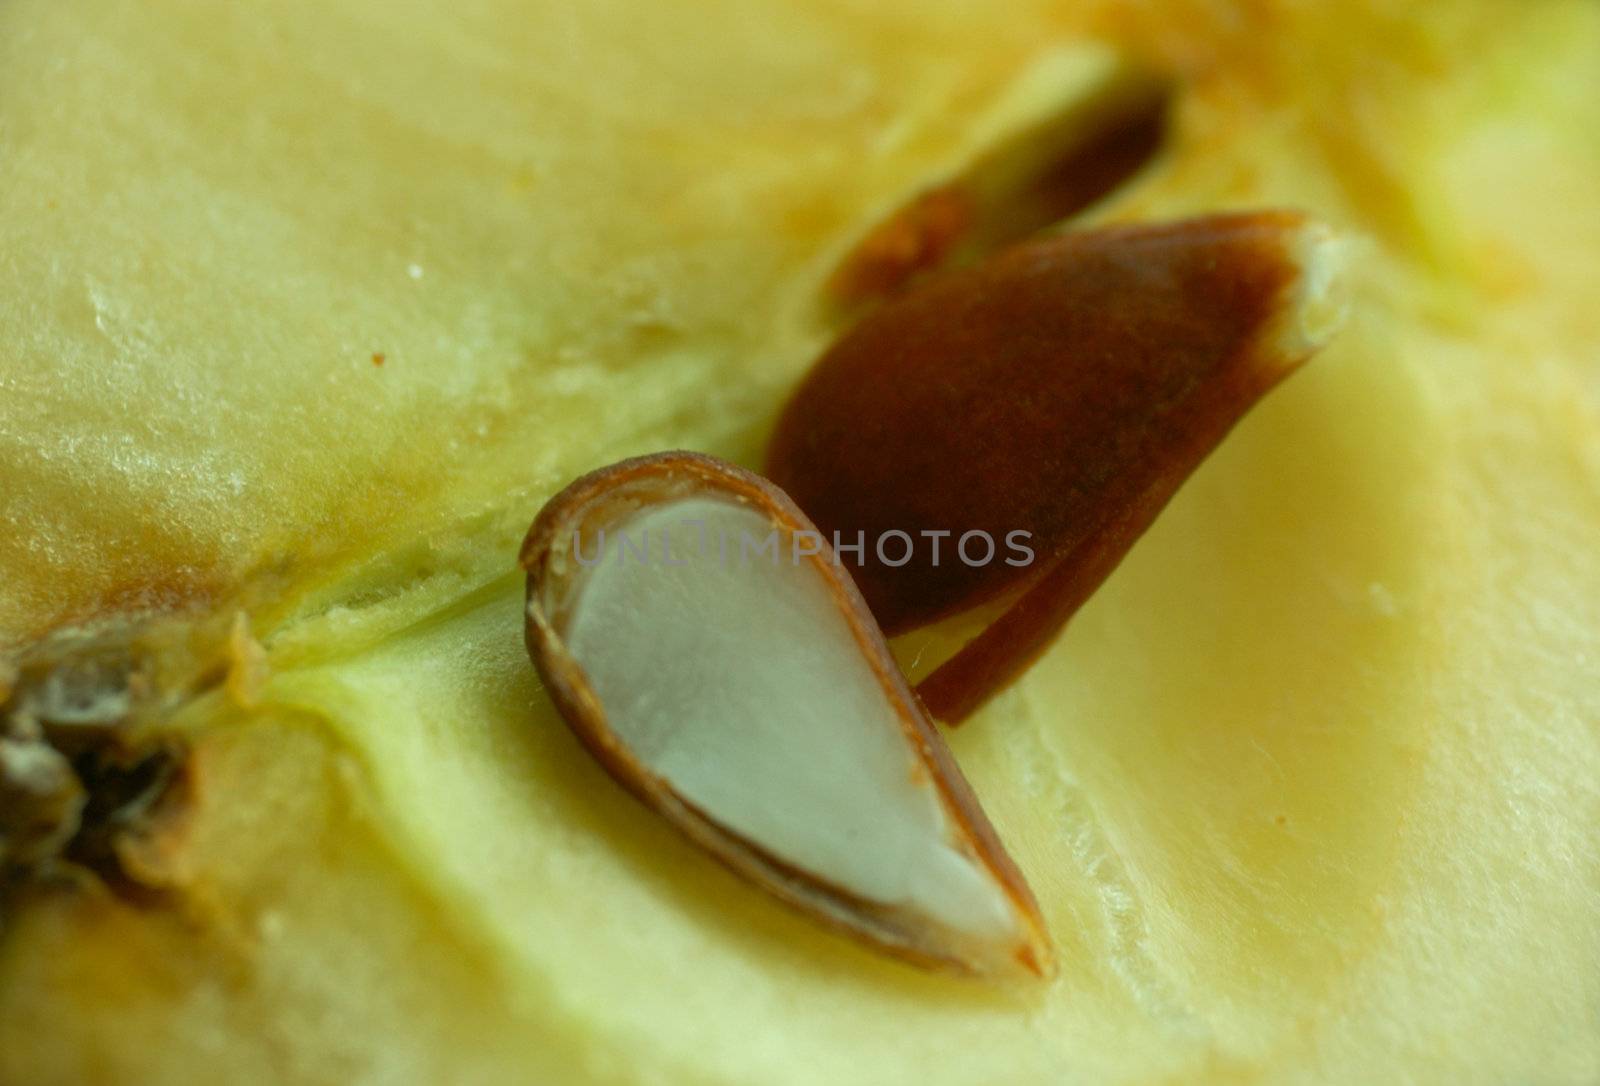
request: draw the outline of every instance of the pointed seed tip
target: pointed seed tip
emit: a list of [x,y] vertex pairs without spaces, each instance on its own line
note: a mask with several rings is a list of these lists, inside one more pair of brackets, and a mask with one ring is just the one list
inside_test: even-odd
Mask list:
[[1285,243],[1285,256],[1297,272],[1287,291],[1274,331],[1276,355],[1286,367],[1292,368],[1328,344],[1343,326],[1348,315],[1350,286],[1350,241],[1327,224],[1313,220],[1306,220],[1293,228]]

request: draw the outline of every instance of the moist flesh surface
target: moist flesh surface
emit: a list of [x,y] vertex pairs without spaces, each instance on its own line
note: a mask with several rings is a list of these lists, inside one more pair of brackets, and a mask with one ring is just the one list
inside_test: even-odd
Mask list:
[[[1593,1082],[1600,1073],[1600,683],[1600,309],[1600,12],[1587,3],[1433,5],[1413,20],[1376,3],[614,3],[6,0],[0,21],[0,640],[16,656],[67,627],[150,638],[184,691],[147,723],[185,747],[184,783],[123,842],[122,880],[37,879],[7,895],[0,937],[0,1082],[443,1082]],[[1353,236],[1351,324],[1229,436],[1033,670],[952,736],[952,749],[1033,888],[1060,952],[1057,978],[1029,992],[924,974],[819,930],[718,868],[618,790],[554,715],[523,652],[517,544],[543,500],[579,473],[634,453],[689,446],[755,465],[782,400],[850,317],[828,298],[840,262],[878,223],[996,156],[1053,161],[1134,65],[1169,77],[1169,122],[1157,154],[1080,220],[1151,220],[1237,208],[1295,206]]]

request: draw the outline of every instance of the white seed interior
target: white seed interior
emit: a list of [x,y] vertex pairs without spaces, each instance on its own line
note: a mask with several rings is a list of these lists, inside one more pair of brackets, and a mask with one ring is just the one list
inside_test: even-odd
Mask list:
[[772,529],[763,515],[730,500],[695,498],[651,506],[610,529],[597,558],[598,534],[580,540],[586,569],[576,589],[566,640],[604,707],[611,728],[643,763],[714,820],[795,866],[869,901],[909,908],[954,930],[984,938],[1005,938],[1018,928],[1012,906],[989,874],[953,845],[950,821],[823,577],[809,559],[794,560],[790,541],[779,536],[775,553],[756,553]]

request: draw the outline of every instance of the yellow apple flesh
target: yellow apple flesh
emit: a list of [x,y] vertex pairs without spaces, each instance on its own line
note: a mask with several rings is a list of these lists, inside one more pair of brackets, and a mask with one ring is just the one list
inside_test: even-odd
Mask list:
[[[1600,1076],[1600,242],[1600,10],[1589,4],[1442,3],[1406,19],[1382,3],[625,3],[9,0],[0,18],[0,644],[20,661],[66,629],[178,630],[195,681],[143,726],[187,744],[186,778],[124,849],[137,890],[54,873],[13,890],[0,928],[0,1082],[863,1082],[1593,1081]],[[922,974],[813,927],[724,872],[619,792],[558,721],[524,654],[516,544],[543,500],[577,474],[627,454],[684,446],[755,464],[778,407],[843,324],[826,288],[857,241],[924,192],[1002,157],[1069,145],[1088,104],[1149,70],[1171,77],[1171,123],[1158,157],[1088,213],[1092,221],[1135,221],[1261,206],[1300,208],[1354,237],[1352,320],[1338,341],[1238,427],[1033,670],[950,737],[953,751],[1032,886],[1059,950],[1058,976],[1034,991]],[[932,629],[897,645],[912,672],[950,631]]]

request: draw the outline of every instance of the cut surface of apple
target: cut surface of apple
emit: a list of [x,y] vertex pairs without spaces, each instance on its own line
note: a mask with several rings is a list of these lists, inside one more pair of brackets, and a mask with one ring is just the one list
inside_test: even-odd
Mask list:
[[[170,788],[120,824],[114,773],[96,777],[78,824],[32,753],[5,760],[45,798],[36,844],[71,835],[66,862],[8,883],[0,909],[0,1084],[122,1083],[857,1084],[1593,1083],[1600,1080],[1600,503],[1600,9],[1592,3],[1187,0],[776,2],[3,0],[0,9],[0,681],[4,742],[48,745],[79,774],[67,737],[176,752]],[[906,967],[779,906],[624,794],[574,737],[529,663],[518,547],[534,514],[571,478],[633,454],[690,447],[752,468],[807,369],[925,258],[965,251],[930,192],[999,191],[993,180],[1108,138],[1099,105],[1152,72],[1166,95],[1159,147],[1067,228],[1143,224],[1290,207],[1350,238],[1350,317],[1335,339],[1237,424],[1028,671],[946,740],[1032,890],[1057,949],[1050,980],[1003,986]],[[913,253],[860,280],[871,297],[840,307],[841,270],[904,209],[923,207]],[[913,677],[971,638],[938,622],[893,641]],[[18,718],[93,703],[93,726]],[[70,862],[87,835],[109,846],[94,865]]]
[[527,637],[531,654],[569,725],[622,783],[689,837],[741,874],[822,921],[921,963],[975,973],[1046,972],[1051,956],[1032,897],[934,730],[903,682],[871,617],[822,537],[775,487],[731,465],[693,454],[662,454],[612,466],[580,479],[552,500],[531,529],[521,560],[529,572]]

